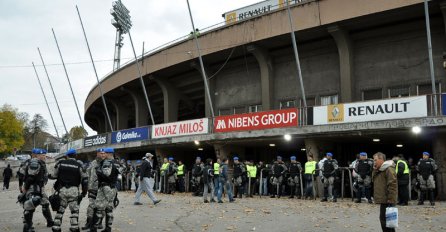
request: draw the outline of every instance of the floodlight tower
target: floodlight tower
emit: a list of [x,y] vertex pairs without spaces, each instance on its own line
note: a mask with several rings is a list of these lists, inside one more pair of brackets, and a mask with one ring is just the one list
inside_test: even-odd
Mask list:
[[122,4],[120,0],[113,2],[111,12],[110,12],[113,17],[111,21],[112,25],[116,28],[116,32],[115,47],[114,58],[113,71],[119,69],[120,65],[120,61],[121,49],[123,45],[122,41],[124,40],[123,34],[124,34],[128,33],[132,25],[132,23],[130,19],[129,10]]

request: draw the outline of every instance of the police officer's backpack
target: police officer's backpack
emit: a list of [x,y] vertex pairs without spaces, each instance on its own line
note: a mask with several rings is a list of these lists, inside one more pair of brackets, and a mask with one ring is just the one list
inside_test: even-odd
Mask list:
[[29,162],[27,172],[27,174],[33,176],[37,176],[39,174],[41,167],[39,160],[35,158],[32,158]]

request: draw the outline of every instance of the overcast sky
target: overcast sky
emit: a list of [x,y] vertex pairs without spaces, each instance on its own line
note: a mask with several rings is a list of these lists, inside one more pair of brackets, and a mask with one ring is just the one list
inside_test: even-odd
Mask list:
[[[54,28],[62,53],[82,117],[84,112],[84,103],[88,93],[96,83],[95,77],[82,31],[75,7],[78,4],[98,73],[100,79],[113,70],[113,64],[115,29],[111,24],[111,18],[110,11],[113,0],[46,0],[42,1],[30,0],[0,0],[0,28],[2,32],[0,38],[0,105],[9,104],[23,112],[27,112],[31,117],[37,113],[42,114],[48,122],[47,131],[55,135],[55,131],[34,71],[31,62],[35,63],[57,127],[60,135],[65,133],[63,125],[46,75],[37,50],[39,46],[45,63],[68,130],[74,126],[81,125],[75,106],[51,30]],[[188,34],[191,30],[189,15],[186,0],[171,0],[167,1],[153,0],[124,0],[123,2],[129,10],[133,24],[131,31],[132,37],[137,53],[141,52],[144,40],[146,51]],[[196,27],[203,28],[223,22],[222,14],[229,11],[261,1],[262,0],[190,0],[191,7]],[[133,55],[128,37],[125,36],[121,57],[121,64],[129,60]],[[96,134],[84,123],[90,135]]]

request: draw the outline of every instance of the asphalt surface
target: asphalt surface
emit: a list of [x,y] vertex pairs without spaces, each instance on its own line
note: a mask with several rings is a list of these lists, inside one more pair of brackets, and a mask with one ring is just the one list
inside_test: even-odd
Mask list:
[[[366,203],[357,204],[348,199],[340,200],[336,203],[328,202],[321,203],[317,200],[304,200],[283,198],[277,199],[272,199],[268,197],[260,197],[237,199],[235,203],[228,203],[227,198],[223,204],[213,203],[203,203],[202,197],[193,197],[189,194],[178,194],[172,195],[156,194],[162,202],[154,206],[146,195],[142,197],[143,206],[133,206],[134,192],[119,192],[120,205],[114,211],[114,217],[113,231],[303,231],[356,231],[365,232],[380,231],[380,226],[378,218],[380,206]],[[446,231],[446,202],[437,202],[436,207],[424,206],[417,206],[413,200],[409,206],[399,207],[399,227],[396,231]],[[0,192],[0,231],[21,231],[23,225],[22,218],[23,210],[20,205],[16,203],[18,192],[18,182],[12,182],[10,190]],[[34,216],[34,224],[36,231],[52,231],[47,227],[39,205]],[[81,226],[85,223],[88,199],[81,202],[80,221]],[[64,216],[62,229],[69,232],[69,209]],[[51,191],[47,187],[47,193]]]

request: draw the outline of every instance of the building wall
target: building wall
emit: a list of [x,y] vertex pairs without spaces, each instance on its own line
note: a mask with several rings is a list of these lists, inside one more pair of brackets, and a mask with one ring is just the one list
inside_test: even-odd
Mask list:
[[[330,37],[324,40],[298,45],[300,60],[305,91],[307,97],[314,97],[318,95],[322,95],[335,94],[339,92],[339,81],[340,77],[339,68],[339,57],[337,53],[336,43]],[[275,97],[277,103],[276,108],[279,108],[279,102],[286,100],[301,99],[300,85],[295,57],[291,45],[285,49],[272,53],[273,58]]]
[[[419,21],[403,23],[356,33],[352,35],[354,42],[354,78],[356,86],[355,90],[356,102],[361,100],[362,89],[383,88],[384,98],[388,97],[386,89],[401,86],[411,86],[411,95],[416,95],[416,85],[423,83],[430,83],[430,76],[426,32],[424,21]],[[442,23],[442,19],[437,17],[432,19],[431,24],[432,41],[434,62],[435,76],[437,81],[445,82],[445,71],[442,66],[443,61],[442,56],[444,44],[444,28]]]

